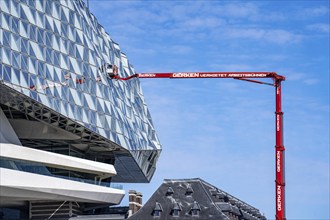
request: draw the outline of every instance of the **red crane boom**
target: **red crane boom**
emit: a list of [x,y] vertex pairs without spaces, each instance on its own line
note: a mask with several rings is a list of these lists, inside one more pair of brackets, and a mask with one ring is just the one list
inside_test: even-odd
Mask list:
[[[168,73],[145,73],[135,74],[131,76],[123,78],[116,75],[112,75],[109,77],[113,79],[124,80],[128,80],[132,78],[169,78],[173,79],[178,78],[229,78],[247,81],[256,83],[261,84],[270,85],[275,87],[275,98],[276,102],[275,117],[275,135],[276,139],[275,150],[275,189],[276,211],[276,220],[285,220],[285,148],[283,144],[283,116],[282,107],[281,86],[281,82],[285,80],[285,77],[278,74],[274,72],[175,72],[177,73],[172,72]],[[255,80],[257,78],[269,78],[273,79],[273,83],[269,83]]]

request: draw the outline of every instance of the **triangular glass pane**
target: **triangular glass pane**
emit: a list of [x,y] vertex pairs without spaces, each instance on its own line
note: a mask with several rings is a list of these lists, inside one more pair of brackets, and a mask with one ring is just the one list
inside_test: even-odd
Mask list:
[[20,71],[15,69],[12,69],[11,74],[11,83],[18,85],[20,84]]
[[73,97],[75,103],[78,105],[82,106],[82,101],[83,97],[82,99],[82,94],[77,92],[77,90],[73,89],[70,88],[70,91]]
[[52,31],[53,33],[54,29],[54,25],[53,18],[47,15],[45,15],[45,19],[46,17],[45,22],[46,30]]
[[3,65],[3,80],[9,82],[11,82],[11,68],[7,66]]
[[[81,21],[81,17],[77,15],[74,16],[76,16],[75,19],[75,23],[74,24],[76,28],[81,29],[82,29]],[[82,38],[81,39],[82,41]]]
[[46,62],[49,63],[53,63],[52,52],[53,50],[47,47],[46,46],[45,52],[46,50],[46,56],[45,54],[46,60]]
[[106,101],[105,100],[104,111],[105,113],[109,115],[111,115],[111,111],[110,108],[111,110],[110,103],[111,102]]
[[19,17],[19,5],[18,3],[14,1],[10,1],[11,3],[11,5],[10,10],[11,8],[11,12],[10,14],[16,17]]
[[72,10],[74,10],[73,1],[68,0],[70,1],[67,2],[67,7]]
[[54,33],[60,35],[61,35],[61,25],[60,21],[59,21],[55,19],[54,20]]
[[21,64],[20,60],[20,56],[21,56],[19,53],[12,51],[12,63],[13,67],[18,68],[16,69],[20,69],[20,64]]
[[53,2],[51,1],[46,1],[46,4],[45,11],[48,15],[52,15],[52,10]]
[[3,45],[4,45],[10,48],[11,46],[11,33],[7,31],[3,30]]
[[77,44],[76,47],[76,52],[77,50],[76,54],[77,58],[82,59],[83,59],[84,55],[84,47],[80,45]]
[[45,5],[46,1],[42,0],[37,0],[36,3],[36,9],[42,12],[44,12]]
[[3,47],[2,50],[3,51],[2,56],[2,62],[9,65],[12,65],[11,60],[11,50]]
[[28,61],[29,63],[29,72],[33,74],[36,74],[37,72],[37,60],[35,58],[29,57]]
[[52,66],[48,64],[46,64],[46,78],[50,80],[54,81],[54,71],[53,66]]
[[36,25],[41,28],[44,29],[45,27],[44,22],[45,24],[44,19],[44,14],[40,12],[37,12],[36,15]]
[[69,13],[69,9],[68,9],[64,7],[62,7],[61,20],[63,22],[68,22]]
[[2,21],[1,27],[10,31],[11,30],[10,26],[10,22],[11,18],[10,20],[11,17],[9,15],[2,13],[2,19],[1,23]]
[[[106,121],[105,119],[103,128],[107,130],[109,130],[110,129],[108,121],[111,122],[111,118],[110,121],[106,115]],[[110,117],[109,116],[109,118],[110,118]]]
[[24,71],[28,71],[28,56],[22,55],[21,58],[21,69]]
[[27,72],[23,71],[21,75],[20,84],[22,87],[29,88],[29,83],[28,78],[29,80],[29,74]]
[[60,19],[60,15],[59,17],[60,13],[60,5],[55,2],[54,5],[52,14],[54,18],[58,19],[59,21]]
[[10,18],[12,18],[11,21],[12,19],[11,24],[11,31],[14,33],[19,34],[19,27],[18,29],[19,25],[19,21],[18,18],[12,17]]
[[37,36],[36,31],[37,27],[33,25],[30,25],[29,36],[30,34],[30,40],[37,41]]
[[53,67],[54,71],[54,77],[53,78],[55,82],[62,82],[63,81],[62,78],[61,69],[56,67]]
[[37,62],[38,74],[39,76],[43,76],[43,78],[47,77],[45,75],[45,70],[44,63],[39,61]]
[[46,46],[54,48],[53,47],[53,36],[55,36],[51,33],[47,31],[45,33],[45,38]]
[[54,96],[58,98],[62,98],[61,89],[61,84],[56,83],[54,84],[54,88],[53,92]]
[[20,21],[20,32],[19,32],[21,36],[25,37],[26,38],[30,37],[28,35],[29,24],[23,21]]
[[67,51],[67,40],[66,40],[62,38],[60,40],[60,49],[62,53],[67,54],[68,54]]
[[42,59],[42,54],[40,52],[38,45],[34,42],[30,41],[29,44],[30,44],[29,48],[30,56],[33,56],[39,59],[39,60]]
[[61,36],[67,38],[68,36],[67,37],[68,33],[68,25],[62,22],[61,25]]
[[69,60],[70,64],[70,68],[72,68],[73,72],[77,74],[81,74],[81,69],[79,64],[78,66],[77,60],[73,58],[70,57]]
[[83,112],[83,114],[82,117],[83,115],[82,119],[84,123],[90,123],[89,118],[88,110],[84,108],[82,112]]
[[10,1],[0,1],[0,7],[2,11],[7,13],[10,14]]
[[44,35],[44,31],[42,29],[38,28],[37,29],[37,33],[38,43],[45,44],[44,41],[45,43]]
[[68,60],[67,56],[63,54],[61,54],[61,60],[60,58],[61,63],[60,61],[61,64],[61,68],[69,70],[68,69],[67,60]]
[[67,23],[71,24],[74,24],[74,12],[71,10],[69,10],[69,22]]
[[52,47],[54,50],[60,51],[60,38],[59,37],[55,35],[53,38],[53,42]]

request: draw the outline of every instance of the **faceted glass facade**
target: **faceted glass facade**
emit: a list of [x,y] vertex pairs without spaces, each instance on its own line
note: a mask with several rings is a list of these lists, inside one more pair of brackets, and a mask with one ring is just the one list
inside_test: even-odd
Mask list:
[[[43,121],[62,128],[79,136],[84,143],[89,142],[100,147],[112,149],[116,160],[115,164],[118,174],[118,181],[126,182],[144,182],[150,180],[155,170],[155,165],[161,149],[138,79],[123,81],[112,80],[99,70],[103,64],[112,64],[118,67],[120,76],[125,77],[136,73],[118,46],[110,37],[82,1],[64,0],[56,1],[46,0],[0,0],[0,56],[1,104],[25,113],[37,120]],[[134,172],[143,174],[142,177],[134,177]]]

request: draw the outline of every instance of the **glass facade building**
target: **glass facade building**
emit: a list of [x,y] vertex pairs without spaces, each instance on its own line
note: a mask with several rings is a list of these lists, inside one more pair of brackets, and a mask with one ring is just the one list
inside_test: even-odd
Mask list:
[[[1,108],[17,135],[23,146],[59,153],[114,165],[118,175],[111,178],[111,182],[148,182],[152,178],[161,149],[138,79],[134,79],[127,81],[118,81],[109,79],[101,69],[102,65],[109,64],[117,66],[119,75],[123,77],[131,75],[135,73],[125,54],[121,52],[119,45],[113,41],[96,19],[89,11],[84,2],[79,0],[63,0],[57,1],[45,0],[0,0],[0,74]],[[46,133],[45,129],[49,131],[53,129],[53,133]],[[32,133],[29,128],[34,128]]]
[[[119,45],[112,40],[82,0],[0,0],[0,217],[12,212],[4,209],[13,207],[17,219],[49,218],[54,215],[60,217],[89,212],[98,208],[120,203],[125,193],[116,183],[128,183],[149,182],[154,174],[157,161],[161,151],[161,146],[154,128],[138,78],[127,81],[114,80],[110,78],[104,68],[110,66],[123,78],[135,73],[125,54],[121,52]],[[44,206],[48,207],[47,213]]]

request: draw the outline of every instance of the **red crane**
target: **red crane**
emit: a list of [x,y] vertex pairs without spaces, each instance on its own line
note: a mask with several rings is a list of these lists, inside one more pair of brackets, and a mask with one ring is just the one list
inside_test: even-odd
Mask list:
[[[276,110],[275,111],[275,129],[276,133],[275,135],[276,139],[275,150],[275,173],[276,178],[275,183],[276,215],[276,220],[285,220],[285,148],[283,144],[283,119],[281,89],[281,82],[285,80],[285,77],[278,74],[274,72],[182,72],[172,73],[174,72],[166,73],[145,73],[135,74],[131,76],[123,78],[118,76],[118,72],[113,72],[115,73],[108,76],[112,79],[123,80],[128,80],[132,78],[169,78],[173,79],[180,78],[229,78],[251,82],[261,84],[270,85],[275,87]],[[269,83],[255,80],[257,78],[269,78],[273,79],[273,83]]]

